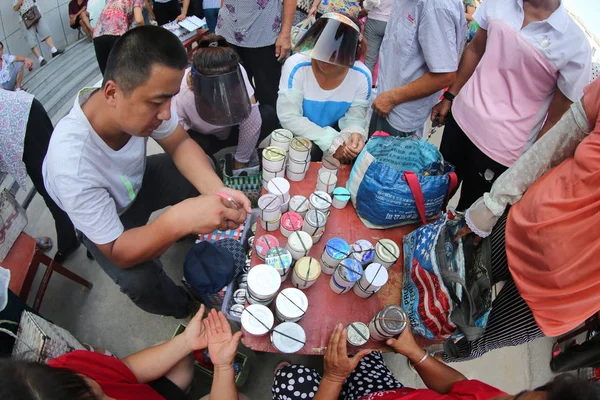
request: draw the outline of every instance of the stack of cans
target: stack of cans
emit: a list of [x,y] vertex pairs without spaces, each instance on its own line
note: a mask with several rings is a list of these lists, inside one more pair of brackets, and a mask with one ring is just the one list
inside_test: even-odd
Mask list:
[[378,290],[388,282],[388,270],[380,264],[372,263],[364,271],[363,275],[354,287],[353,289],[356,295],[363,298],[368,298],[375,294]]
[[297,137],[290,140],[289,151],[289,155],[287,163],[286,176],[290,181],[300,181],[304,179],[310,164],[310,154],[312,147],[312,142],[305,138]]
[[254,267],[249,271],[246,291],[247,295],[246,300],[251,304],[259,304],[267,306],[271,303],[281,285],[281,278],[278,272],[270,266],[265,264],[261,264]]
[[291,280],[294,287],[304,290],[310,288],[317,280],[321,273],[321,267],[319,262],[315,259],[311,257],[303,257],[297,261],[294,267]]
[[283,290],[277,295],[275,303],[275,315],[278,320],[282,322],[298,322],[305,314],[308,308],[308,298],[302,291],[296,288],[288,288]]
[[276,247],[269,249],[266,256],[265,263],[276,269],[281,278],[281,282],[284,282],[287,278],[291,269],[292,257],[289,251],[283,248],[279,247]]
[[363,274],[363,269],[361,264],[353,258],[348,258],[341,261],[335,270],[330,280],[330,286],[331,290],[338,294],[343,294],[349,292],[361,278]]
[[272,179],[267,185],[267,191],[271,194],[276,196],[281,202],[281,213],[284,213],[288,211],[290,196],[289,192],[290,188],[290,183],[284,178],[277,177]]
[[310,235],[312,239],[312,243],[315,244],[320,240],[324,233],[327,220],[326,215],[322,212],[318,210],[309,210],[306,214],[303,225],[302,230]]
[[270,146],[262,150],[262,168],[263,166],[262,178],[263,188],[267,189],[268,184],[274,177],[284,177],[285,171],[286,155],[286,151],[278,147]]
[[258,199],[258,205],[260,212],[260,222],[263,229],[268,232],[276,231],[280,227],[281,219],[281,208],[282,204],[280,199],[276,196],[271,194],[265,194]]

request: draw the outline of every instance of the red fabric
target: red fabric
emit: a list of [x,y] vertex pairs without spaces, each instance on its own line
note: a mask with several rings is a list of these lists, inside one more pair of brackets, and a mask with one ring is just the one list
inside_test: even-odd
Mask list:
[[116,358],[102,354],[89,351],[74,351],[50,361],[48,365],[57,368],[66,368],[92,379],[98,383],[107,396],[120,400],[163,400],[165,399],[147,384],[140,384],[131,370],[120,360]]
[[410,189],[412,194],[415,201],[416,207],[420,216],[421,220],[424,225],[427,224],[425,213],[425,202],[418,178],[414,172],[410,171],[404,171],[404,176]]
[[456,400],[460,399],[469,400],[485,400],[492,399],[498,396],[507,394],[478,380],[466,380],[458,382],[452,386],[450,393],[446,394],[440,394],[434,391],[427,389],[420,389],[404,388],[384,392],[376,393],[361,397],[359,400],[449,400]]

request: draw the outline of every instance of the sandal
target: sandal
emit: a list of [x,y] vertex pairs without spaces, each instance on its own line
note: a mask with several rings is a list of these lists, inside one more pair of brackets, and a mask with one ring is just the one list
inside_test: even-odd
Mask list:
[[53,247],[53,239],[47,236],[38,236],[36,239],[36,247],[44,252],[49,252]]

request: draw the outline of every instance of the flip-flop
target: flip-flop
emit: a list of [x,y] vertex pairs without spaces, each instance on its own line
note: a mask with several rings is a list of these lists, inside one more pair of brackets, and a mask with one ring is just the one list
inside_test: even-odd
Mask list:
[[47,236],[38,236],[36,239],[36,247],[44,252],[49,252],[53,247],[53,239]]

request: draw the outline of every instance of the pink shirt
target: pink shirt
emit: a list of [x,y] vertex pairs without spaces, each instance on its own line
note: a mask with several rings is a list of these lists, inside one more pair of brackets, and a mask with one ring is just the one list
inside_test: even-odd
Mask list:
[[141,10],[143,6],[142,0],[107,0],[105,5],[99,16],[93,35],[94,38],[105,35],[121,36],[128,31],[134,20],[134,8],[137,7]]
[[486,50],[474,73],[456,97],[452,110],[455,120],[472,142],[486,155],[500,164],[511,166],[521,154],[533,144],[544,122],[551,102],[557,88],[572,101],[579,100],[588,81],[591,61],[591,49],[583,33],[571,19],[562,5],[546,20],[533,22],[522,28],[524,19],[523,0],[485,0],[477,10],[474,16],[481,28],[487,30]]

